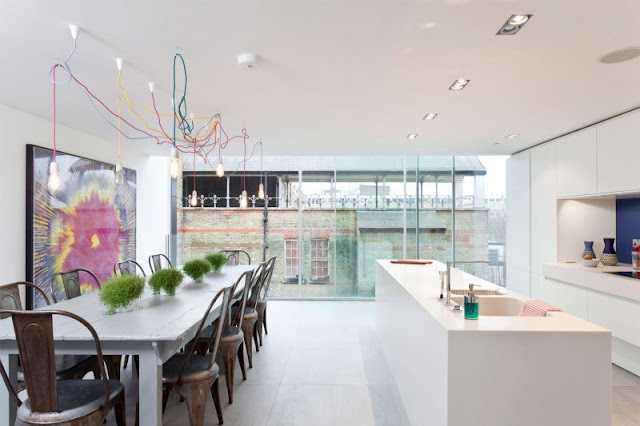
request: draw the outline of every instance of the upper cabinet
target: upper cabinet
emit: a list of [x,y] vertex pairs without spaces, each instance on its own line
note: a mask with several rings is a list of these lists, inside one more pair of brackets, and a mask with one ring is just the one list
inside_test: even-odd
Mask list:
[[640,111],[635,111],[607,121],[596,126],[597,132],[597,159],[598,163],[597,178],[597,188],[599,193],[607,193],[627,191],[640,191],[640,180],[637,173],[638,163],[640,156]]
[[597,158],[596,127],[591,127],[584,130],[576,132],[556,140],[557,164],[557,197],[568,197],[595,194],[598,192],[597,183],[598,176],[597,169]]

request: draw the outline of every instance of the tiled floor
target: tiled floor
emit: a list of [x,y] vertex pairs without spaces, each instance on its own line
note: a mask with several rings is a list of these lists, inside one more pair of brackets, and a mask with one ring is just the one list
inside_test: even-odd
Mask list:
[[[238,367],[235,378],[234,404],[227,404],[226,385],[222,377],[220,387],[225,425],[247,426],[260,425],[297,425],[312,426],[319,425],[398,426],[409,425],[391,375],[387,367],[374,331],[374,316],[375,304],[370,302],[297,302],[269,301],[269,324],[270,331],[259,353],[254,353],[254,367],[247,371],[247,380],[243,381]],[[613,426],[640,426],[640,378],[614,365],[613,370]],[[172,395],[164,419],[164,425],[186,425],[188,420],[185,404]],[[128,394],[128,424],[134,424],[136,390],[131,379],[131,367],[122,374]],[[208,401],[205,425],[218,425],[212,401]],[[111,413],[108,424],[116,424]]]

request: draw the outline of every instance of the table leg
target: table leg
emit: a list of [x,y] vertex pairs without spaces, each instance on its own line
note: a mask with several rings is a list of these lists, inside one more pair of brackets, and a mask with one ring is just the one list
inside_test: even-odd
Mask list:
[[[15,423],[16,412],[17,408],[15,403],[11,397],[7,388],[2,382],[0,385],[0,424],[4,424],[11,425]],[[18,356],[15,354],[9,354],[8,352],[0,350],[0,359],[9,377],[10,382],[13,386],[15,391],[17,383],[17,364]]]
[[162,367],[159,363],[158,357],[154,349],[150,347],[149,349],[140,352],[139,396],[140,410],[140,425],[145,426],[157,426],[162,425],[161,399],[162,393]]

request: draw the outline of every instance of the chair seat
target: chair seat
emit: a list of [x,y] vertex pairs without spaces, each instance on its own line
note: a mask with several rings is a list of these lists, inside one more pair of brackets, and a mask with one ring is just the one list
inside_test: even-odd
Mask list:
[[[65,380],[72,379],[76,373],[90,371],[94,365],[97,365],[97,356],[77,355],[55,355],[56,369],[56,380]],[[23,383],[24,377],[22,367],[18,365],[18,381]]]
[[[191,382],[200,381],[210,377],[217,377],[219,373],[219,367],[215,362],[209,370],[209,356],[205,356],[192,354],[182,376],[182,382]],[[168,384],[176,383],[186,355],[182,353],[175,355],[163,364],[163,375],[162,379],[163,383]]]
[[[104,400],[104,386],[102,380],[64,380],[56,383],[57,388],[59,412],[45,413],[33,413],[31,407],[30,401],[28,397],[18,409],[17,417],[24,422],[43,423],[52,423],[68,421],[85,416],[102,408]],[[110,392],[109,400],[113,401],[118,395],[124,391],[124,387],[119,381],[109,380]],[[21,391],[21,395],[27,392]]]
[[[250,307],[245,307],[243,318],[244,319],[249,319],[254,317],[257,318],[257,313],[255,309]],[[232,307],[232,316],[234,316],[238,309],[236,307]]]

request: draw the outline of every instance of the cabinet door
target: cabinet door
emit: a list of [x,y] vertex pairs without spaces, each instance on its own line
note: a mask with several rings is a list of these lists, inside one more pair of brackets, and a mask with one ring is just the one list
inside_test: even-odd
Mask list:
[[638,161],[640,157],[640,112],[633,112],[608,121],[597,126],[597,172],[598,192],[603,193],[640,190],[640,180],[637,175]]
[[530,151],[528,150],[512,156],[507,161],[507,194],[506,201],[508,214],[506,216],[506,263],[511,267],[528,272],[530,268],[530,176],[529,172],[530,158]]
[[555,142],[549,142],[531,150],[531,194],[530,199],[531,207],[531,255],[530,271],[542,275],[542,264],[546,262],[557,262],[557,209],[556,186],[557,181],[556,172],[556,151]]
[[530,284],[530,273],[528,270],[524,270],[507,265],[506,272],[507,273],[506,282],[506,287],[510,290],[526,297],[531,297]]
[[548,278],[542,277],[542,300],[558,307],[571,314],[586,320],[588,319],[588,291],[583,288],[558,281]]
[[557,162],[557,197],[566,197],[593,194],[597,193],[597,166],[596,161],[597,155],[596,130],[595,126],[590,128],[574,133],[556,140]]
[[640,317],[640,304],[629,299],[625,299],[596,292],[589,292],[588,301],[588,320],[612,331],[613,336],[637,346],[640,346],[640,328],[636,319]]

